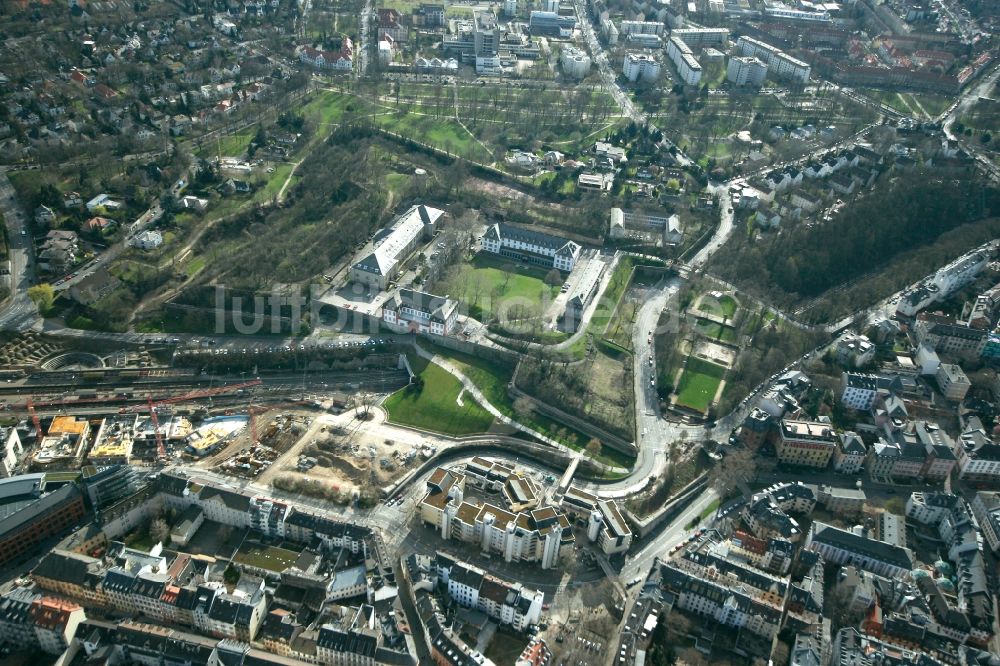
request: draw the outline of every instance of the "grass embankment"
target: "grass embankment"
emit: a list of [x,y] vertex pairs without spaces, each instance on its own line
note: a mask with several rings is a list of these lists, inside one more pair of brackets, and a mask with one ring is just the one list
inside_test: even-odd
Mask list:
[[[547,416],[534,412],[516,415],[512,401],[507,392],[507,386],[512,378],[512,369],[495,362],[421,342],[422,347],[430,348],[450,361],[477,386],[485,398],[501,413],[577,451],[583,451],[590,437]],[[634,464],[634,459],[610,447],[602,446],[601,453],[594,459],[598,462],[618,467],[629,468]]]
[[422,388],[412,385],[399,390],[388,397],[383,404],[391,422],[455,436],[489,432],[494,418],[468,395],[462,395],[462,404],[458,405],[458,397],[464,388],[456,378],[440,367],[416,355],[408,357],[412,369],[423,381]]

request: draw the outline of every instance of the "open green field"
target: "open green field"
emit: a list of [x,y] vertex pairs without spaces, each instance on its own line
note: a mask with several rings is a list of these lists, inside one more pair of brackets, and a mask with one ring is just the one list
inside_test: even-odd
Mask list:
[[249,145],[257,133],[249,130],[243,132],[221,137],[215,140],[207,141],[198,148],[196,153],[199,157],[206,158],[219,156],[226,157],[242,157],[245,153]]
[[389,396],[383,404],[391,422],[455,436],[488,432],[493,422],[493,417],[467,394],[462,396],[462,406],[456,401],[463,388],[457,379],[440,367],[412,354],[409,358],[411,367],[424,381],[423,389],[418,390],[413,387],[406,387]]
[[544,283],[545,270],[533,267],[524,267],[516,263],[480,254],[438,283],[434,289],[439,293],[447,293],[467,304],[471,315],[480,319],[504,309],[504,304],[516,299],[522,303],[536,308],[552,301],[559,292],[559,286],[551,286]]
[[723,367],[695,357],[689,357],[677,388],[677,404],[692,409],[703,412],[707,410],[717,391],[720,383],[727,370]]
[[375,107],[368,101],[351,94],[328,90],[324,90],[300,108],[300,113],[308,120],[319,125],[337,124],[345,118],[352,119],[375,112]]
[[276,572],[283,571],[295,563],[298,558],[299,554],[293,551],[273,546],[266,546],[262,544],[247,542],[233,558],[236,563]]
[[414,113],[389,113],[375,117],[375,121],[380,127],[404,136],[418,142],[428,144],[452,154],[456,154],[474,161],[488,163],[492,161],[490,153],[470,134],[453,119],[438,118],[428,115],[418,115]]

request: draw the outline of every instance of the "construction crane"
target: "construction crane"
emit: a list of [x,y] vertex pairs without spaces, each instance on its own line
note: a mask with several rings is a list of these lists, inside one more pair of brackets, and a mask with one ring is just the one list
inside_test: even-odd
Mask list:
[[188,392],[184,394],[163,399],[155,402],[151,394],[147,395],[147,405],[129,407],[123,411],[127,413],[148,410],[156,441],[158,458],[162,461],[167,459],[166,451],[159,425],[159,421],[157,413],[159,407],[170,404],[215,396],[259,385],[263,382],[258,378],[251,381],[208,389]]
[[125,408],[122,413],[128,413],[137,412],[149,409],[151,404],[157,407],[170,404],[195,400],[225,394],[260,385],[262,382],[259,378],[250,381],[207,389],[195,390],[175,396],[157,399],[148,396],[147,404],[143,405],[137,405]]
[[40,419],[35,410],[33,401],[30,395],[26,398],[26,406],[35,428],[36,437],[36,441],[40,442],[44,436],[41,426]]

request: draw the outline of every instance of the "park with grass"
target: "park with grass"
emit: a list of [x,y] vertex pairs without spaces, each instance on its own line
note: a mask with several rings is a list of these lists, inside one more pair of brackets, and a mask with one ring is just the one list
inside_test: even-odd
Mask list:
[[471,316],[481,321],[487,321],[501,313],[511,316],[518,314],[505,305],[516,300],[526,311],[538,316],[559,293],[559,284],[553,285],[545,284],[546,270],[522,265],[480,253],[470,261],[459,264],[433,286],[435,293],[448,294],[453,298],[465,303]]
[[726,368],[706,360],[691,356],[687,360],[677,386],[676,395],[676,405],[682,407],[705,413],[711,405],[726,372]]
[[438,365],[416,355],[408,355],[410,366],[417,377],[417,381],[392,394],[384,401],[383,406],[391,422],[453,436],[487,433],[493,424],[493,417],[464,391],[461,382]]

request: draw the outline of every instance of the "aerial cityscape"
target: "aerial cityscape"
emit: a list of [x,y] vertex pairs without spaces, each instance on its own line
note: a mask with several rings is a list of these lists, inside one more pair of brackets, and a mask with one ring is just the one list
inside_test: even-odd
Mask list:
[[16,666],[702,666],[1000,666],[1000,42],[1000,7],[983,0],[171,0],[4,1],[0,26],[0,664]]

